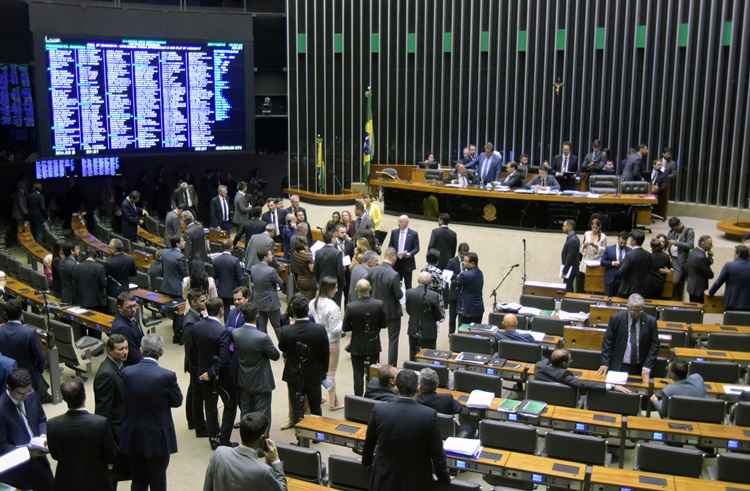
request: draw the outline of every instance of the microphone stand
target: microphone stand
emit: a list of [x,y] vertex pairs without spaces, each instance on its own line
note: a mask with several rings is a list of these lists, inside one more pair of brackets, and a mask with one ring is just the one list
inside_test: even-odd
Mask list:
[[523,249],[523,256],[522,283],[522,289],[525,284],[527,280],[526,263],[527,265],[527,256],[526,239],[524,238],[522,239]]
[[510,267],[502,278],[490,294],[493,300],[492,311],[494,311],[496,307],[497,303],[497,291],[501,286],[510,274],[519,264],[515,264]]

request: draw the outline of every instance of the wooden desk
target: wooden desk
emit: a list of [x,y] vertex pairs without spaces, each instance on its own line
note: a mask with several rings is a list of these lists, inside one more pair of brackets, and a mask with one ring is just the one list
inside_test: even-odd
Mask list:
[[[495,338],[495,332],[490,331],[483,329],[479,329],[466,325],[458,326],[458,332],[464,334],[471,334],[486,337]],[[553,349],[559,347],[563,339],[559,336],[545,335],[543,339],[537,343],[539,344]],[[498,328],[498,332],[502,330],[502,328]]]
[[[104,256],[111,256],[113,252],[108,245],[101,241],[88,231],[85,221],[79,214],[73,214],[71,218],[71,227],[76,237],[88,247]],[[152,255],[136,250],[128,254],[134,258],[136,266],[139,270],[146,271],[155,259]]]
[[690,324],[690,330],[694,335],[702,337],[708,337],[709,334],[714,333],[743,334],[747,334],[750,335],[750,326],[740,326],[716,324]]
[[[565,298],[615,304],[626,306],[627,302],[627,299],[622,297],[610,297],[585,293],[579,293],[565,292]],[[645,299],[645,304],[657,307],[677,307],[691,309],[703,309],[703,304],[692,302],[687,302],[662,299]]]
[[288,491],[330,491],[331,488],[314,483],[286,476],[287,483],[287,487]]
[[37,262],[41,264],[45,256],[51,253],[35,240],[31,232],[30,226],[27,222],[18,226],[17,239],[21,246],[27,253],[32,263]]
[[367,425],[349,421],[313,415],[306,415],[295,427],[295,434],[301,444],[308,447],[311,440],[316,440],[320,442],[343,446],[357,450],[362,450],[367,432]]
[[641,491],[661,490],[666,491],[675,491],[674,476],[639,471],[598,466],[592,466],[590,478],[591,490],[598,491],[620,491],[626,489]]
[[[601,294],[606,293],[604,282],[604,280],[606,269],[602,266],[587,266],[585,274],[584,291],[588,293],[597,293]],[[673,275],[671,270],[667,275],[666,280],[661,295],[662,298],[671,299],[673,294]]]
[[432,357],[425,354],[425,350],[421,350],[416,356],[417,360],[425,361],[437,366],[443,366],[452,369],[464,369],[468,371],[490,375],[501,376],[510,380],[525,380],[528,372],[533,370],[534,364],[516,361],[507,361],[501,366],[487,365],[465,362],[456,359],[459,353],[451,353],[450,358],[444,358]]
[[589,321],[590,325],[595,326],[604,324],[608,324],[610,318],[618,313],[627,311],[625,307],[621,305],[610,305],[598,304],[596,305],[591,305],[589,313],[590,314]]
[[154,305],[160,308],[165,307],[175,312],[180,315],[184,313],[186,306],[186,302],[181,299],[176,299],[164,294],[140,288],[132,290],[129,292],[137,298],[143,301]]
[[150,232],[143,227],[139,226],[137,230],[137,235],[146,242],[158,248],[165,248],[166,244],[164,238]]
[[703,307],[705,313],[716,314],[722,314],[726,310],[724,302],[724,296],[705,296]]
[[[15,295],[36,305],[40,306],[44,306],[44,297],[35,289],[29,285],[8,275],[6,271],[6,288]],[[59,304],[62,300],[52,295],[47,295],[47,300],[48,304]]]
[[599,351],[601,350],[603,340],[607,329],[591,327],[571,326],[565,326],[563,332],[564,346],[568,349],[572,348]]
[[549,421],[549,427],[565,431],[574,431],[578,433],[582,433],[608,437],[622,437],[623,420],[622,416],[618,414],[595,411],[584,409],[559,406],[552,406],[541,416],[541,422],[545,427]]
[[704,491],[722,491],[745,490],[750,490],[750,485],[730,482],[716,481],[705,479],[700,479],[678,476],[674,476],[675,491],[693,491],[697,490]]
[[709,349],[676,347],[671,350],[677,358],[688,360],[693,360],[698,359],[720,361],[732,361],[744,366],[750,365],[750,353],[745,352]]
[[732,451],[740,450],[746,453],[750,448],[750,427],[745,427],[730,425],[706,423],[698,423],[698,430],[700,434],[700,444],[707,447],[725,449]]
[[523,294],[526,295],[560,298],[564,296],[566,292],[566,288],[564,283],[559,283],[535,281],[525,281],[523,288]]
[[578,463],[533,455],[513,452],[505,463],[506,468],[505,477],[512,479],[540,484],[552,487],[557,486],[572,489],[583,489],[586,476],[586,465]]
[[652,418],[639,416],[630,416],[627,420],[626,436],[630,439],[635,440],[640,440],[670,442],[694,445],[699,444],[700,438],[700,428],[699,423],[695,422]]
[[476,458],[468,458],[450,454],[446,454],[446,461],[449,468],[473,472],[484,475],[488,475],[503,476],[507,462],[512,452],[490,448],[483,448],[481,454]]

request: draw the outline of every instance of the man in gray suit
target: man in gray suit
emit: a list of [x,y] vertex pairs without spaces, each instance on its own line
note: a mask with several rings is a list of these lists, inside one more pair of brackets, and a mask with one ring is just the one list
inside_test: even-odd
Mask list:
[[377,265],[378,259],[378,254],[374,251],[366,251],[363,256],[363,262],[354,266],[351,271],[350,288],[348,297],[350,303],[358,298],[355,291],[357,282],[361,279],[365,279],[369,276],[370,269]]
[[208,250],[206,234],[202,224],[194,220],[193,214],[188,211],[182,212],[182,218],[186,225],[185,238],[185,249],[186,255],[189,261],[201,261],[206,262],[208,259],[207,250]]
[[372,231],[373,227],[373,222],[371,218],[367,213],[364,204],[358,201],[355,204],[355,214],[356,218],[355,223],[356,228],[355,231],[356,236],[359,237],[361,233],[366,233]]
[[388,365],[397,366],[398,356],[398,349],[402,311],[400,300],[403,295],[399,274],[394,268],[397,258],[397,254],[395,248],[389,247],[384,254],[384,259],[382,263],[371,268],[367,278],[373,289],[372,297],[383,302],[388,330],[389,345],[388,352]]
[[660,414],[662,418],[667,417],[667,406],[666,401],[668,397],[675,396],[685,396],[703,398],[708,397],[706,391],[703,378],[700,374],[696,373],[688,375],[688,363],[683,360],[673,360],[669,367],[669,377],[673,382],[664,387],[661,391],[661,399],[655,393],[650,398],[655,408]]
[[[262,233],[253,235],[248,242],[246,246],[245,257],[245,262],[244,260],[246,270],[250,271],[252,267],[262,260],[258,258],[265,256],[266,251],[273,251],[275,244],[274,239],[275,229],[273,224],[267,224],[264,232]],[[258,253],[262,253],[261,257]]]
[[237,225],[238,231],[249,222],[249,214],[251,206],[248,201],[246,193],[247,185],[245,181],[238,182],[237,190],[233,202],[234,208],[233,223]]
[[253,266],[250,271],[251,281],[254,288],[253,299],[253,304],[257,311],[257,328],[265,334],[267,331],[267,324],[269,320],[275,331],[278,332],[281,318],[279,297],[277,288],[283,287],[283,283],[277,272],[271,265],[273,261],[273,253],[271,248],[257,253],[258,263]]
[[176,206],[168,212],[165,218],[165,236],[164,234],[165,244],[169,244],[171,238],[179,238],[182,234],[180,217],[183,210],[178,206]]
[[[269,422],[263,414],[257,413],[244,414],[240,422],[240,432],[242,444],[235,448],[224,446],[217,448],[212,456],[206,472],[203,491],[243,491],[251,489],[255,491],[287,491],[287,483],[275,443],[271,440],[265,438],[268,431]],[[261,456],[265,456],[265,462],[261,461]]]
[[669,242],[668,247],[669,253],[672,259],[673,275],[673,298],[677,300],[682,300],[684,295],[684,288],[687,277],[687,262],[690,251],[695,247],[695,233],[693,229],[685,226],[678,217],[673,216],[669,219],[668,223],[670,230],[667,235]]
[[159,256],[159,260],[161,263],[161,275],[163,278],[159,291],[172,297],[182,297],[182,280],[187,274],[187,269],[186,260],[180,249],[184,243],[182,239],[177,237],[170,238],[170,248],[161,250]]
[[280,359],[280,353],[276,348],[268,335],[258,330],[255,325],[256,319],[256,308],[248,303],[240,305],[239,309],[246,322],[242,327],[232,330],[232,336],[236,355],[239,364],[238,379],[238,384],[240,391],[240,407],[241,415],[256,412],[264,414],[268,420],[270,428],[272,392],[275,388],[274,378],[270,365],[270,360],[276,360]]

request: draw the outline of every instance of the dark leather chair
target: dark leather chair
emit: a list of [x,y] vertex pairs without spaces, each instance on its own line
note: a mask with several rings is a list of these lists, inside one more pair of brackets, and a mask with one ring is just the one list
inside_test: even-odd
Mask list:
[[719,424],[723,423],[726,415],[726,401],[715,399],[684,396],[671,396],[666,399],[667,409],[666,413],[668,418],[675,419]]
[[370,414],[375,404],[382,403],[379,401],[354,395],[350,395],[346,394],[344,400],[344,415],[345,419],[366,424],[369,422]]
[[499,356],[508,360],[518,361],[530,363],[536,363],[542,359],[542,346],[538,344],[533,343],[505,340],[501,340],[498,344],[498,352]]
[[569,368],[575,368],[591,370],[597,370],[601,364],[601,353],[598,351],[582,349],[570,349],[569,351],[571,355],[572,361]]
[[746,352],[750,352],[750,335],[744,334],[716,333],[710,333],[708,339],[707,347],[711,349],[725,350]]
[[750,312],[746,311],[725,311],[724,314],[722,323],[726,325],[735,325],[750,326]]
[[454,373],[454,387],[455,391],[470,392],[473,390],[481,390],[495,393],[498,398],[501,394],[501,385],[502,379],[498,376],[489,375],[462,370],[456,370]]
[[721,481],[733,482],[746,484],[750,484],[750,455],[734,453],[720,453],[717,458],[717,479]]
[[605,439],[599,437],[559,431],[551,431],[547,433],[545,441],[545,452],[548,457],[570,460],[591,465],[605,465],[606,461],[607,445]]
[[521,295],[519,303],[524,306],[538,308],[544,310],[552,310],[555,308],[554,297],[547,297],[531,295],[527,295],[523,294],[525,295]]
[[486,419],[479,422],[479,436],[482,445],[488,447],[532,454],[536,453],[537,449],[537,438],[536,427],[522,423],[498,421]]
[[542,332],[548,335],[557,336],[563,336],[563,331],[565,322],[561,320],[542,316],[537,316],[532,319],[531,329],[535,331]]
[[698,478],[702,474],[703,458],[703,452],[692,448],[684,448],[668,446],[661,443],[642,443],[637,446],[636,455],[636,469],[643,471],[682,476]]
[[526,399],[542,401],[552,405],[571,407],[577,407],[578,395],[577,390],[569,386],[553,382],[546,382],[534,380],[527,381]]
[[469,334],[455,333],[449,335],[450,350],[454,352],[466,352],[486,354],[493,354],[495,351],[495,343],[494,338],[486,336]]
[[689,374],[696,373],[701,375],[705,381],[709,382],[730,383],[736,383],[740,376],[740,368],[737,363],[714,361],[700,361],[696,360],[689,363]]
[[703,310],[678,307],[667,307],[661,309],[659,319],[668,322],[675,322],[694,323],[699,324],[703,322]]
[[361,459],[338,455],[330,455],[328,461],[329,487],[335,489],[351,491],[367,491],[369,488],[369,482],[370,476],[369,469],[361,463]]
[[279,458],[283,462],[285,474],[307,481],[323,484],[323,472],[320,452],[316,450],[285,444],[277,443]]
[[449,380],[449,368],[442,366],[438,366],[423,362],[404,361],[403,368],[412,370],[418,372],[425,368],[429,368],[433,369],[437,373],[439,380],[438,386],[442,388],[447,388]]
[[636,416],[640,414],[642,401],[642,396],[639,394],[628,394],[612,391],[589,391],[587,398],[586,405],[589,410],[615,413],[630,416]]

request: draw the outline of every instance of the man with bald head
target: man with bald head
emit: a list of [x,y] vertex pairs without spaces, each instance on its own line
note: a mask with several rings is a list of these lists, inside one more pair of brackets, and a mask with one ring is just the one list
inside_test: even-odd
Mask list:
[[386,317],[383,302],[371,297],[371,287],[368,279],[361,279],[356,282],[354,291],[356,297],[347,307],[342,325],[342,331],[352,333],[351,343],[348,349],[351,355],[355,395],[360,396],[364,393],[364,382],[366,378],[367,368],[371,363],[378,363],[381,350],[380,335],[380,330],[386,327]]
[[432,275],[425,271],[418,274],[418,286],[406,291],[406,309],[409,316],[408,330],[409,340],[409,357],[411,361],[416,361],[416,355],[422,348],[435,349],[436,343],[438,323],[444,318],[440,295],[431,288]]
[[549,359],[545,358],[538,362],[535,368],[534,375],[535,380],[546,382],[554,382],[570,386],[579,390],[603,390],[612,388],[617,391],[625,393],[631,393],[626,387],[617,385],[606,384],[599,382],[589,381],[583,380],[571,372],[568,368],[572,360],[571,353],[565,349],[556,349],[551,354]]
[[517,332],[518,320],[515,314],[506,314],[503,318],[502,325],[502,329],[498,330],[495,334],[497,341],[501,341],[505,340],[512,341],[527,342],[531,343],[535,342],[532,336],[528,333]]
[[414,230],[409,228],[409,218],[406,214],[399,217],[399,227],[391,231],[389,246],[395,249],[397,253],[397,260],[394,266],[400,277],[403,280],[406,291],[412,287],[412,273],[416,268],[415,256],[420,250],[418,233]]

